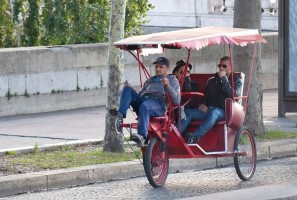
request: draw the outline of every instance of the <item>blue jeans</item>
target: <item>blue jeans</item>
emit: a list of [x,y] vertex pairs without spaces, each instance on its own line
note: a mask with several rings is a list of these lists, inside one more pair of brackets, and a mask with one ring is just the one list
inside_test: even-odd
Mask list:
[[193,135],[198,136],[196,137],[200,138],[206,134],[214,125],[217,121],[226,119],[225,118],[225,112],[223,109],[216,107],[209,107],[207,111],[208,112],[203,112],[198,109],[187,109],[185,110],[186,118],[181,120],[181,133],[183,133],[191,122],[191,121],[200,120],[204,120],[204,122],[200,125],[198,129],[193,132]]
[[150,116],[154,117],[157,116],[163,116],[165,112],[165,105],[161,100],[153,98],[145,99],[141,98],[133,88],[129,87],[124,87],[121,93],[120,99],[119,112],[122,113],[124,118],[126,117],[127,111],[131,105],[138,116],[138,134],[144,137],[147,137]]

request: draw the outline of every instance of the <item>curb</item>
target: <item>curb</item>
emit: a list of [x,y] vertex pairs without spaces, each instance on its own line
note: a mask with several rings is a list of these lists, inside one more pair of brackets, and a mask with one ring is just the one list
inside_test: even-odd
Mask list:
[[[101,164],[89,166],[59,170],[45,171],[26,174],[5,176],[0,178],[0,197],[5,197],[23,193],[40,191],[41,190],[48,190],[60,188],[65,188],[75,186],[81,186],[101,182],[105,182],[131,178],[145,176],[142,164],[137,160],[133,161],[107,164]],[[212,168],[233,163],[233,158],[228,158],[220,157],[218,158],[188,159],[171,159],[169,173],[174,173],[189,170],[199,170]],[[258,160],[270,159],[279,157],[292,156],[297,156],[297,139],[292,140],[287,140],[257,144]]]

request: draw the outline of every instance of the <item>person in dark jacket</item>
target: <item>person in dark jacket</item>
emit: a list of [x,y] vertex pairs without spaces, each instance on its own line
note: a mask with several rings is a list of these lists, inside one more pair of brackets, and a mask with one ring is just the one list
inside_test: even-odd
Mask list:
[[[188,67],[186,75],[183,86],[182,87],[181,91],[184,92],[193,92],[193,91],[197,92],[198,90],[198,85],[197,83],[192,81],[190,77],[190,71],[192,70],[192,66],[189,62],[188,65]],[[182,75],[184,70],[187,63],[183,60],[180,60],[176,62],[176,65],[172,72],[176,77],[179,81]],[[183,98],[181,101],[181,105],[183,102]]]
[[180,104],[180,87],[178,81],[176,77],[168,74],[169,68],[169,62],[167,58],[163,57],[158,57],[154,63],[155,67],[155,71],[156,75],[151,77],[145,81],[143,86],[138,93],[127,83],[125,84],[123,89],[121,92],[119,108],[115,122],[115,125],[117,132],[121,132],[122,130],[121,124],[126,115],[128,109],[131,106],[138,116],[138,133],[131,135],[130,139],[136,142],[139,147],[142,147],[148,133],[149,119],[150,116],[161,116],[165,113],[167,104],[165,94],[166,91],[169,95],[173,104]]
[[[232,98],[232,87],[231,83],[232,75],[231,77],[230,57],[226,56],[221,58],[217,66],[219,70],[215,75],[215,76],[210,78],[207,82],[203,99],[198,109],[187,109],[185,112],[186,118],[181,120],[181,132],[184,132],[192,120],[205,120],[199,127],[199,128],[192,133],[188,133],[185,135],[191,135],[188,140],[189,144],[197,143],[201,137],[203,137],[214,125],[217,121],[225,119],[225,98]],[[234,96],[236,97],[241,94],[242,79],[234,73]]]
[[[181,98],[181,104],[180,102],[181,107],[180,110],[176,109],[174,111],[174,116],[177,128],[178,127],[180,127],[179,119],[184,117],[185,116],[184,111],[185,108],[194,108],[198,99],[194,97],[190,102],[189,101],[185,107],[183,107],[183,105],[188,99]],[[186,75],[183,86],[182,87],[181,92],[198,92],[198,83],[192,81],[190,77],[190,71],[192,70],[192,66],[189,62],[188,64],[188,67]],[[179,81],[185,69],[187,63],[183,60],[180,60],[176,62],[176,65],[172,72],[176,77]]]

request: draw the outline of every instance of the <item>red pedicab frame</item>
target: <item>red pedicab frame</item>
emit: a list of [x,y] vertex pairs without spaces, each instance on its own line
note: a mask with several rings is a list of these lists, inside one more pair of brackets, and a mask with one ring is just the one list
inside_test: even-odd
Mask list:
[[[145,172],[150,184],[154,187],[160,187],[164,185],[167,178],[169,166],[169,158],[199,158],[222,157],[233,157],[236,171],[240,179],[246,181],[251,179],[255,173],[257,155],[254,137],[247,128],[243,126],[253,68],[256,47],[255,42],[267,42],[264,38],[260,36],[258,30],[252,29],[227,28],[223,27],[207,27],[200,28],[188,29],[137,36],[124,39],[115,43],[118,48],[128,51],[138,61],[139,65],[140,82],[142,87],[142,70],[146,78],[150,77],[149,73],[139,57],[141,53],[145,54],[154,53],[164,53],[164,48],[177,49],[184,48],[188,49],[187,64],[181,79],[179,81],[182,87],[187,70],[190,57],[190,53],[192,49],[198,50],[209,45],[220,44],[229,44],[229,49],[231,70],[233,71],[232,52],[232,45],[246,46],[248,44],[254,44],[254,53],[252,59],[246,92],[246,94],[239,97],[234,97],[234,78],[232,73],[232,83],[233,93],[232,98],[227,98],[225,104],[226,110],[226,119],[223,121],[218,121],[214,127],[196,144],[187,144],[179,132],[178,128],[174,125],[173,110],[181,107],[172,104],[168,94],[166,96],[169,103],[168,109],[164,117],[151,117],[149,125],[147,144],[141,148],[143,156],[143,160]],[[194,96],[199,97],[203,96],[204,87],[207,79],[214,75],[212,74],[191,74],[192,80],[199,82],[200,91],[194,92],[181,92],[182,97],[190,99],[182,106],[185,106]],[[132,129],[137,129],[137,123],[123,123],[122,126],[128,129],[131,134]],[[194,130],[203,122],[195,121],[190,124],[188,130]],[[244,80],[244,73],[236,73],[243,78]],[[244,106],[240,105],[242,100],[244,100]]]

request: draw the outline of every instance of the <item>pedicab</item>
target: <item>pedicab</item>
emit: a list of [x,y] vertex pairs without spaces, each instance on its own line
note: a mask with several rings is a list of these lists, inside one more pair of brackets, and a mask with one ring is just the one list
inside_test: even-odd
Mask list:
[[[238,97],[234,97],[234,92],[232,97],[225,100],[225,111],[226,115],[225,120],[219,121],[195,144],[187,144],[179,131],[173,116],[173,109],[180,109],[183,105],[173,105],[170,100],[167,94],[168,108],[164,116],[158,117],[151,117],[149,125],[148,134],[145,145],[141,148],[143,159],[144,170],[150,184],[154,187],[160,187],[164,185],[168,176],[169,164],[169,158],[206,158],[233,157],[235,169],[237,174],[241,180],[246,181],[250,180],[255,173],[257,156],[255,141],[253,134],[243,124],[248,103],[248,96],[252,73],[257,42],[267,42],[256,29],[248,29],[217,27],[207,27],[157,33],[131,37],[115,42],[116,47],[129,52],[136,59],[139,64],[140,83],[142,84],[142,76],[150,77],[149,72],[140,59],[140,55],[146,55],[152,53],[164,53],[166,58],[165,50],[176,49],[186,49],[188,53],[186,62],[189,63],[191,51],[197,50],[212,45],[225,44],[229,47],[230,63],[231,69],[233,73],[232,51],[233,44],[243,46],[250,45],[254,45],[254,52],[250,67],[250,76],[247,80],[247,88],[242,88],[242,94]],[[189,100],[185,104],[195,97],[202,98],[207,79],[215,75],[213,73],[205,74],[193,73],[190,76],[193,81],[197,82],[199,86],[199,90],[195,92],[181,92],[181,97]],[[132,134],[133,129],[137,129],[137,122],[130,122],[123,121],[120,126],[127,129]],[[202,121],[192,121],[187,130],[191,131],[199,127]],[[187,64],[182,77],[179,81],[181,86],[186,75],[188,64]],[[243,79],[245,79],[243,72],[236,72]],[[232,75],[232,87],[234,91],[233,74]]]

